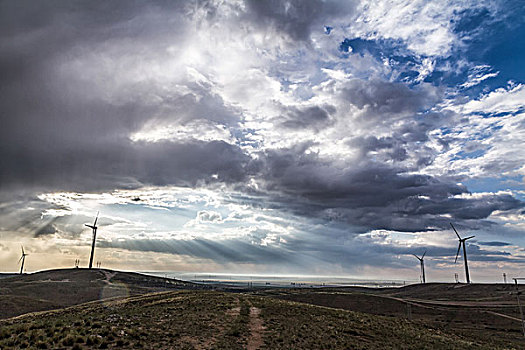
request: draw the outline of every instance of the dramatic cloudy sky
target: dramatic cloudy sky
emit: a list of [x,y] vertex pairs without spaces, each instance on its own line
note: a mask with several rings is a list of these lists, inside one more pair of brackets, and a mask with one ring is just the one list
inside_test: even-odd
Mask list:
[[521,0],[482,1],[325,0],[139,1],[11,1],[0,1],[0,271],[15,271],[22,244],[28,253],[27,271],[72,266],[76,258],[87,265],[91,234],[86,226],[100,210],[97,260],[105,267],[130,270],[322,275],[419,280],[419,265],[412,255],[427,252],[427,280],[452,281],[456,271],[463,280],[463,261],[453,264],[458,240],[448,224],[453,221],[461,235],[476,235],[467,245],[473,281],[500,281],[503,271],[510,276],[525,274],[525,12]]

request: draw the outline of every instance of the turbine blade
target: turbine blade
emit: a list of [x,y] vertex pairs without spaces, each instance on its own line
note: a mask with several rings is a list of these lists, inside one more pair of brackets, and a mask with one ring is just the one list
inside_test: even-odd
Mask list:
[[469,239],[476,237],[474,236],[469,236],[469,237],[462,239],[465,241]]
[[419,260],[421,260],[417,255],[413,254],[411,254]]
[[99,212],[97,212],[97,215],[94,223],[93,226],[96,226],[97,220],[98,220]]
[[422,259],[423,259],[427,252],[426,249],[421,258]]
[[457,260],[461,247],[461,241],[458,246],[457,254],[456,255],[455,262],[456,264]]
[[461,238],[458,233],[456,229],[455,228],[451,222],[450,224],[458,238],[459,239],[461,240]]
[[24,251],[23,246],[21,246],[22,254],[23,255],[24,255]]
[[23,256],[19,259],[18,263],[20,263],[21,259],[22,261]]

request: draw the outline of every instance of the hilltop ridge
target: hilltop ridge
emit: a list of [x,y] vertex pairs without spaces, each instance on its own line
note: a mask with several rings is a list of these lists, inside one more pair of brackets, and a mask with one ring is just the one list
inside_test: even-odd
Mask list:
[[8,318],[30,312],[57,309],[96,300],[118,297],[124,297],[174,289],[207,289],[211,287],[173,279],[151,276],[133,272],[116,271],[107,269],[96,269],[74,268],[72,269],[55,269],[20,275],[14,275],[0,279],[0,318]]

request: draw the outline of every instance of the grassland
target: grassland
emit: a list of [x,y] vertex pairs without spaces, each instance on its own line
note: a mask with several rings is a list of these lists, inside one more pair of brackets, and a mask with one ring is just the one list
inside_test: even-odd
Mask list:
[[374,315],[388,316],[403,320],[408,319],[412,322],[430,327],[444,332],[458,335],[503,347],[516,348],[525,348],[525,339],[522,332],[519,310],[517,306],[514,285],[467,284],[428,284],[409,286],[405,288],[389,288],[379,289],[357,288],[312,289],[296,289],[268,290],[259,292],[259,294],[283,300],[305,303],[339,309],[356,311]]
[[286,301],[250,295],[208,291],[179,291],[158,293],[101,302],[93,302],[60,310],[25,315],[0,321],[0,348],[55,348],[76,349],[99,348],[194,349],[392,349],[496,349],[497,345],[485,343],[421,326],[408,321]]
[[206,286],[201,286],[172,279],[167,279],[128,272],[123,272],[101,269],[63,269],[39,272],[27,275],[18,275],[0,279],[0,319],[19,315],[30,312],[57,309],[104,298],[123,297],[168,290],[179,289],[206,288]]
[[525,349],[525,343],[520,331],[520,324],[516,318],[515,295],[511,285],[460,285],[442,284],[381,289],[354,288],[290,289],[252,289],[225,291],[223,286],[201,286],[190,283],[110,270],[51,270],[36,274],[0,279],[0,310],[4,315],[0,323],[0,349],[46,348],[51,349],[141,348],[148,349],[438,349]]

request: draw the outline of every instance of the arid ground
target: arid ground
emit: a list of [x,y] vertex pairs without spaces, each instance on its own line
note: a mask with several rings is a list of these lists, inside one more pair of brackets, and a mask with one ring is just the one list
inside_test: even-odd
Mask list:
[[79,269],[50,271],[34,274],[0,279],[0,348],[56,348],[73,349],[113,348],[182,349],[452,349],[518,349],[525,347],[512,285],[478,285],[432,284],[383,289],[352,288],[286,289],[251,289],[230,291],[220,286],[212,287],[124,272]]

